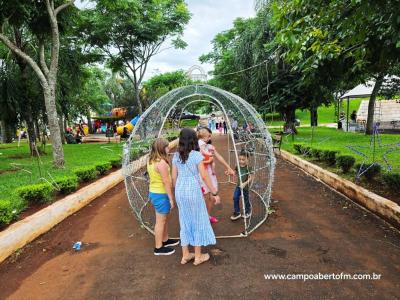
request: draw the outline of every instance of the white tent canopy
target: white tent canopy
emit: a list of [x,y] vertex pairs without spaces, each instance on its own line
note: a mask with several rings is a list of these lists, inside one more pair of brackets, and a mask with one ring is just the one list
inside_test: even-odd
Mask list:
[[[369,97],[372,93],[373,89],[375,85],[375,80],[370,80],[364,84],[360,84],[345,93],[344,95],[340,96],[340,99],[353,98],[362,98]],[[384,80],[385,82],[394,79],[400,79],[399,77],[395,76],[386,76]]]

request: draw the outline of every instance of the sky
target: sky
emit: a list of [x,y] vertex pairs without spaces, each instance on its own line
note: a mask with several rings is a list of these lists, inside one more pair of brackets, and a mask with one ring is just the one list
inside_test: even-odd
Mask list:
[[[183,50],[167,49],[170,45],[167,41],[160,49],[166,49],[150,60],[145,78],[145,80],[157,74],[181,69],[187,71],[192,65],[201,65],[207,72],[212,70],[214,66],[207,64],[200,64],[198,59],[201,55],[209,52],[212,48],[211,42],[215,35],[220,32],[232,28],[234,20],[239,17],[247,18],[255,15],[253,0],[185,0],[192,15],[191,19],[184,31],[183,40],[188,44],[187,48]],[[84,0],[78,0],[75,4],[80,8],[87,6]]]

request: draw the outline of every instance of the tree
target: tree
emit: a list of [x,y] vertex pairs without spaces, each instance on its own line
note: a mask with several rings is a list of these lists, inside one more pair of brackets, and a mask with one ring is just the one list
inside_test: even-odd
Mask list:
[[400,10],[400,1],[390,0],[385,2],[364,0],[352,1],[325,1],[316,3],[315,1],[292,1],[274,0],[271,5],[273,17],[273,24],[278,33],[276,39],[278,43],[286,46],[285,59],[290,62],[294,62],[306,77],[316,68],[328,62],[339,62],[348,66],[342,77],[337,77],[337,83],[346,82],[348,78],[362,82],[371,77],[375,78],[376,83],[369,101],[368,116],[366,133],[370,135],[373,131],[373,122],[375,99],[382,85],[384,77],[399,63],[400,55],[400,19],[392,12]]
[[83,34],[91,45],[99,48],[104,54],[112,70],[121,72],[132,82],[139,115],[144,111],[140,99],[140,89],[148,63],[153,56],[160,52],[160,47],[168,37],[175,37],[172,43],[175,48],[183,48],[187,45],[178,37],[183,31],[184,25],[188,23],[190,16],[184,0],[139,0],[135,1],[125,0],[99,0],[93,10],[89,10],[85,15],[86,19],[82,29]]
[[[56,5],[54,0],[37,1],[27,1],[17,0],[15,1],[2,1],[0,6],[2,7],[0,19],[2,25],[2,29],[0,33],[0,40],[17,56],[29,64],[36,74],[43,89],[45,103],[50,132],[51,134],[53,153],[53,162],[56,167],[64,167],[64,156],[60,129],[58,121],[56,102],[56,89],[59,58],[60,38],[58,23],[58,16],[63,10],[72,5],[74,1],[70,1],[62,4]],[[38,43],[39,63],[36,60],[17,45],[16,41],[8,36],[7,25],[17,25],[23,28],[37,34]],[[46,50],[45,44],[47,36],[42,32],[38,34],[38,24],[43,24],[43,16],[47,14],[50,31],[51,51],[50,49],[49,67],[45,56]]]
[[190,78],[181,70],[180,71],[168,72],[161,74],[156,75],[151,78],[143,83],[143,87],[141,93],[142,101],[148,105],[149,105],[162,96],[168,92],[179,87],[191,84]]

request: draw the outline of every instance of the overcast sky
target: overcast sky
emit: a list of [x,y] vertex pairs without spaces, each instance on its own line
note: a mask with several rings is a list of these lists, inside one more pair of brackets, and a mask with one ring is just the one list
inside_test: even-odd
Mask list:
[[[146,79],[160,72],[174,71],[180,69],[187,70],[193,65],[200,64],[198,59],[200,55],[207,53],[212,49],[211,42],[215,35],[220,32],[231,28],[234,20],[239,17],[251,17],[255,15],[253,0],[186,0],[190,13],[191,11],[192,17],[184,32],[183,38],[188,44],[187,48],[183,50],[170,49],[163,51],[152,59],[149,63]],[[203,65],[201,66],[208,72],[214,68],[210,65]],[[86,2],[77,0],[76,5],[79,7],[84,7]],[[167,43],[161,48],[168,48],[169,44]]]

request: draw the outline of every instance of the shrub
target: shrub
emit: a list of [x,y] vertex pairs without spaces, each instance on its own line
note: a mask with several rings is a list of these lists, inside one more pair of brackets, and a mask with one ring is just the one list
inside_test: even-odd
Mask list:
[[302,154],[302,150],[303,146],[302,144],[293,144],[294,149],[296,154]]
[[0,227],[1,227],[10,223],[16,216],[16,211],[10,200],[6,199],[0,199]]
[[383,180],[390,190],[395,191],[400,191],[400,173],[386,173],[384,174],[383,175]]
[[67,177],[62,177],[55,180],[55,181],[57,185],[60,190],[59,192],[63,194],[68,194],[73,192],[77,190],[78,186],[78,178],[75,176],[65,176]]
[[355,163],[355,159],[353,156],[347,155],[342,155],[344,156],[339,156],[336,158],[336,162],[337,166],[341,168],[342,172],[345,173],[349,172]]
[[79,182],[87,182],[96,178],[97,176],[97,171],[95,166],[86,166],[88,167],[83,167],[77,168],[73,170],[74,174],[78,177]]
[[356,168],[358,171],[358,173],[362,173],[361,177],[362,176],[364,176],[368,179],[366,180],[371,180],[381,173],[381,166],[378,164],[366,164],[362,165],[357,163]]
[[138,159],[140,156],[140,150],[137,148],[132,148],[130,151],[130,160],[132,161]]
[[105,163],[100,163],[95,166],[98,173],[99,171],[99,174],[104,175],[107,171],[111,169],[111,167],[112,167],[110,162],[103,162]]
[[52,202],[53,198],[53,195],[55,190],[53,186],[47,183],[39,183],[41,184],[36,184],[23,186],[17,189],[16,192],[19,197],[25,201],[29,203],[47,203]]
[[311,149],[311,153],[312,157],[316,158],[317,160],[321,160],[321,158],[322,150],[318,149]]
[[121,158],[116,158],[118,159],[114,159],[110,160],[110,164],[111,164],[113,168],[120,168],[122,166],[122,162]]
[[321,154],[321,159],[329,165],[334,165],[336,162],[336,156],[338,152],[336,151],[327,150],[323,150]]
[[307,157],[311,157],[311,154],[312,148],[308,146],[303,146],[302,149],[302,154]]

